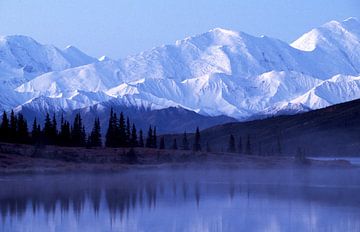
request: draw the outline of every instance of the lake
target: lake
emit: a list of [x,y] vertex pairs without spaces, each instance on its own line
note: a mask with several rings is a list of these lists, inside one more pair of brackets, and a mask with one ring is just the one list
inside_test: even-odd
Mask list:
[[309,157],[310,159],[317,160],[329,161],[334,160],[344,160],[348,161],[353,165],[360,165],[360,157]]
[[0,231],[110,231],[276,231],[360,231],[360,169],[324,169],[314,170],[310,168],[285,170],[281,169],[257,169],[233,170],[209,168],[202,168],[196,169],[137,170],[111,174],[35,175],[22,175],[0,176],[0,212],[1,220]]

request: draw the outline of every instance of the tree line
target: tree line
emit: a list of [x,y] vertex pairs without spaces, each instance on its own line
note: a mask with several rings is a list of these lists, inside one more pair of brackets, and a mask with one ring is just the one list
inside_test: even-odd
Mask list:
[[[62,115],[59,123],[54,113],[52,117],[47,113],[42,127],[35,117],[33,121],[29,132],[28,123],[21,113],[16,115],[12,110],[9,117],[4,110],[0,127],[0,142],[39,145],[54,145],[68,147],[85,147],[92,148],[105,146],[114,148],[121,147],[140,147],[165,149],[165,136],[160,137],[158,142],[157,130],[156,126],[149,126],[146,138],[144,141],[144,135],[142,130],[137,130],[135,123],[131,123],[130,118],[125,116],[122,111],[118,116],[111,108],[104,144],[102,138],[100,121],[97,116],[94,120],[92,129],[88,135],[86,132],[83,120],[80,114],[76,114],[72,123],[66,120]],[[180,146],[178,146],[177,140],[173,139],[170,149],[191,150],[186,131],[184,132]],[[197,126],[194,141],[192,145],[192,151],[201,151],[200,131]]]

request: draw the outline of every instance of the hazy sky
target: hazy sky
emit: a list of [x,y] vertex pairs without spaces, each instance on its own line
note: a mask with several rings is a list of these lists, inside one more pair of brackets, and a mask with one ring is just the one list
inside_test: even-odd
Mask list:
[[28,35],[42,43],[50,43],[62,48],[70,44],[74,45],[90,55],[98,57],[102,55],[107,55],[113,58],[119,58],[164,44],[174,43],[178,39],[182,39],[187,36],[202,33],[216,27],[220,27],[239,31],[243,31],[253,35],[266,35],[290,42],[308,30],[333,19],[342,20],[352,16],[360,19],[360,0],[176,0],[37,0],[0,0],[0,35],[19,34]]

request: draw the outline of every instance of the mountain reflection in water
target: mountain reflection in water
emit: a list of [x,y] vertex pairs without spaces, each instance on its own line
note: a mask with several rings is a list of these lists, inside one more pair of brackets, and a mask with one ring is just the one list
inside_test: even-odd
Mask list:
[[132,171],[114,174],[28,175],[0,176],[0,208],[1,220],[0,231],[360,231],[360,173],[358,169],[326,170],[314,170],[308,169],[286,170],[186,170],[154,170]]

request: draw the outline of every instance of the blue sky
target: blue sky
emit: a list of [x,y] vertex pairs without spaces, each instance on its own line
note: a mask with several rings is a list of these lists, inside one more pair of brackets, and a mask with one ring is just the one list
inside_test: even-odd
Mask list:
[[119,58],[164,44],[172,43],[187,36],[201,33],[216,27],[220,27],[245,32],[258,36],[263,34],[290,42],[312,28],[331,20],[342,20],[352,16],[360,19],[360,0],[183,0],[179,1],[167,0],[0,0],[0,35],[19,34],[28,35],[42,43],[50,43],[62,48],[70,44],[74,45],[90,55],[98,57],[102,55],[107,55],[113,58]]

